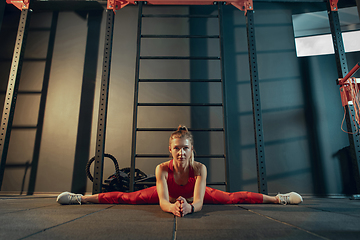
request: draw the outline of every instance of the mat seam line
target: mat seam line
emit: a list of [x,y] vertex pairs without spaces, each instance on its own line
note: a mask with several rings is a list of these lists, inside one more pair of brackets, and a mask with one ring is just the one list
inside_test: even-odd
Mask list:
[[3,215],[8,214],[21,212],[25,211],[29,211],[31,210],[43,208],[57,205],[59,204],[50,204],[52,205],[37,207],[24,209],[15,211],[2,213]]
[[357,218],[359,218],[359,216],[352,215],[350,214],[342,213],[334,212],[318,208],[312,207],[306,207],[308,208],[321,211],[331,213],[342,215],[349,216]]
[[241,206],[237,206],[239,207],[253,213],[258,215],[280,223],[285,225],[290,226],[305,232],[315,236],[326,240],[330,240],[330,239],[317,234],[302,228],[292,224],[288,223],[282,221],[265,215],[243,207]]
[[57,227],[77,220],[88,216],[108,209],[113,207],[115,206],[109,206],[109,207],[90,213],[74,219],[58,224],[44,229],[29,235],[21,238],[19,238],[19,240],[28,238],[35,235],[46,231]]
[[176,240],[177,236],[176,237],[177,229],[177,218],[178,217],[174,216],[174,222],[173,233],[172,240]]

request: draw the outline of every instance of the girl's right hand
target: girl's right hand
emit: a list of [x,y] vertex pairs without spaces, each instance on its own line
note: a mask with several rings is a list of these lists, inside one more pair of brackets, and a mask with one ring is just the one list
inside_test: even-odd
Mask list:
[[181,203],[178,201],[176,201],[173,205],[172,203],[171,209],[172,207],[172,211],[170,212],[174,213],[172,214],[178,217],[182,217]]

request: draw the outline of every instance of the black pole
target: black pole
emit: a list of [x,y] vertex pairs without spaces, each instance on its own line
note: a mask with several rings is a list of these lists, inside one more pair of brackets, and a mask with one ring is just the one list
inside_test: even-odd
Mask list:
[[30,13],[28,9],[23,9],[21,12],[19,24],[15,46],[9,78],[7,90],[6,94],[1,122],[0,135],[0,153],[1,157],[0,170],[0,191],[2,185],[9,144],[14,113],[16,102],[19,83],[21,74],[21,70],[24,54],[29,22],[30,20]]
[[225,71],[225,60],[224,56],[223,35],[223,6],[224,2],[219,2],[218,5],[218,10],[219,28],[219,32],[220,54],[220,59],[222,90],[223,115],[224,143],[225,168],[225,175],[226,191],[229,192],[230,190],[230,179],[229,172],[230,166],[229,154],[229,149],[228,128],[227,130],[228,124],[228,118],[226,109],[227,105],[226,100],[226,92]]
[[261,107],[260,94],[258,72],[257,62],[256,45],[255,38],[254,15],[253,17],[254,11],[248,9],[246,17],[247,33],[248,43],[249,59],[250,73],[251,89],[252,97],[253,119],[254,123],[255,143],[256,159],[257,167],[258,189],[259,193],[266,194],[268,193],[267,186],[266,168],[265,159],[264,143],[263,130],[262,118]]
[[96,146],[95,159],[94,172],[93,189],[92,193],[95,194],[100,193],[102,190],[103,168],[105,145],[106,123],[107,117],[108,98],[109,92],[110,71],[111,63],[111,58],[113,37],[114,19],[114,11],[110,9],[106,11],[106,25],[105,38],[104,49],[103,62],[101,83],[99,108],[97,133]]
[[6,1],[0,1],[0,31],[1,33],[1,29],[3,20],[4,13],[5,11]]
[[137,48],[135,76],[134,98],[133,115],[133,120],[132,141],[131,161],[130,176],[130,191],[132,192],[134,191],[135,177],[135,166],[136,150],[137,128],[137,122],[138,100],[139,82],[140,60],[140,52],[141,38],[142,16],[142,12],[143,2],[141,1],[139,2],[138,3],[138,18],[137,39]]
[[91,142],[91,134],[94,98],[97,69],[99,46],[99,40],[103,10],[94,10],[88,12],[88,28],[84,64],[83,76],[80,105],[78,125],[73,172],[71,192],[84,194],[86,191],[87,176],[84,170],[90,158],[89,153]]
[[52,19],[49,39],[46,59],[44,75],[42,88],[38,118],[37,128],[36,133],[34,147],[33,155],[31,165],[31,169],[30,176],[29,185],[27,193],[28,195],[32,195],[34,193],[38,166],[40,152],[41,142],[45,112],[48,90],[53,53],[57,26],[59,11],[53,11]]

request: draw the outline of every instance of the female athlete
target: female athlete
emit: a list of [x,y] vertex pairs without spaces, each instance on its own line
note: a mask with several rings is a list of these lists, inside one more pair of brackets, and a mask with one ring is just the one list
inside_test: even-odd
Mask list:
[[156,186],[133,192],[128,193],[122,192],[109,192],[86,196],[79,194],[64,192],[59,195],[57,199],[57,203],[64,204],[99,203],[106,204],[159,204],[162,210],[173,214],[178,217],[182,217],[188,214],[201,211],[203,204],[220,204],[259,203],[290,204],[298,204],[303,201],[302,197],[298,194],[294,192],[272,196],[265,195],[246,191],[230,193],[211,188],[206,186],[207,171],[206,166],[199,162],[194,161],[194,155],[193,136],[185,126],[179,126],[177,131],[172,133],[169,140],[169,150],[172,156],[172,160],[159,164],[156,168]]

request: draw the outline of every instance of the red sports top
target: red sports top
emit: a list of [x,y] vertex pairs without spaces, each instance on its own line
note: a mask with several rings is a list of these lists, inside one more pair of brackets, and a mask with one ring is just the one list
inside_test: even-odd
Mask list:
[[189,198],[193,197],[194,190],[195,184],[195,177],[193,168],[190,166],[189,172],[189,176],[187,184],[183,186],[177,184],[174,179],[174,172],[173,161],[172,159],[169,163],[168,172],[168,176],[167,180],[169,195],[170,197],[175,199],[181,196],[188,199]]

